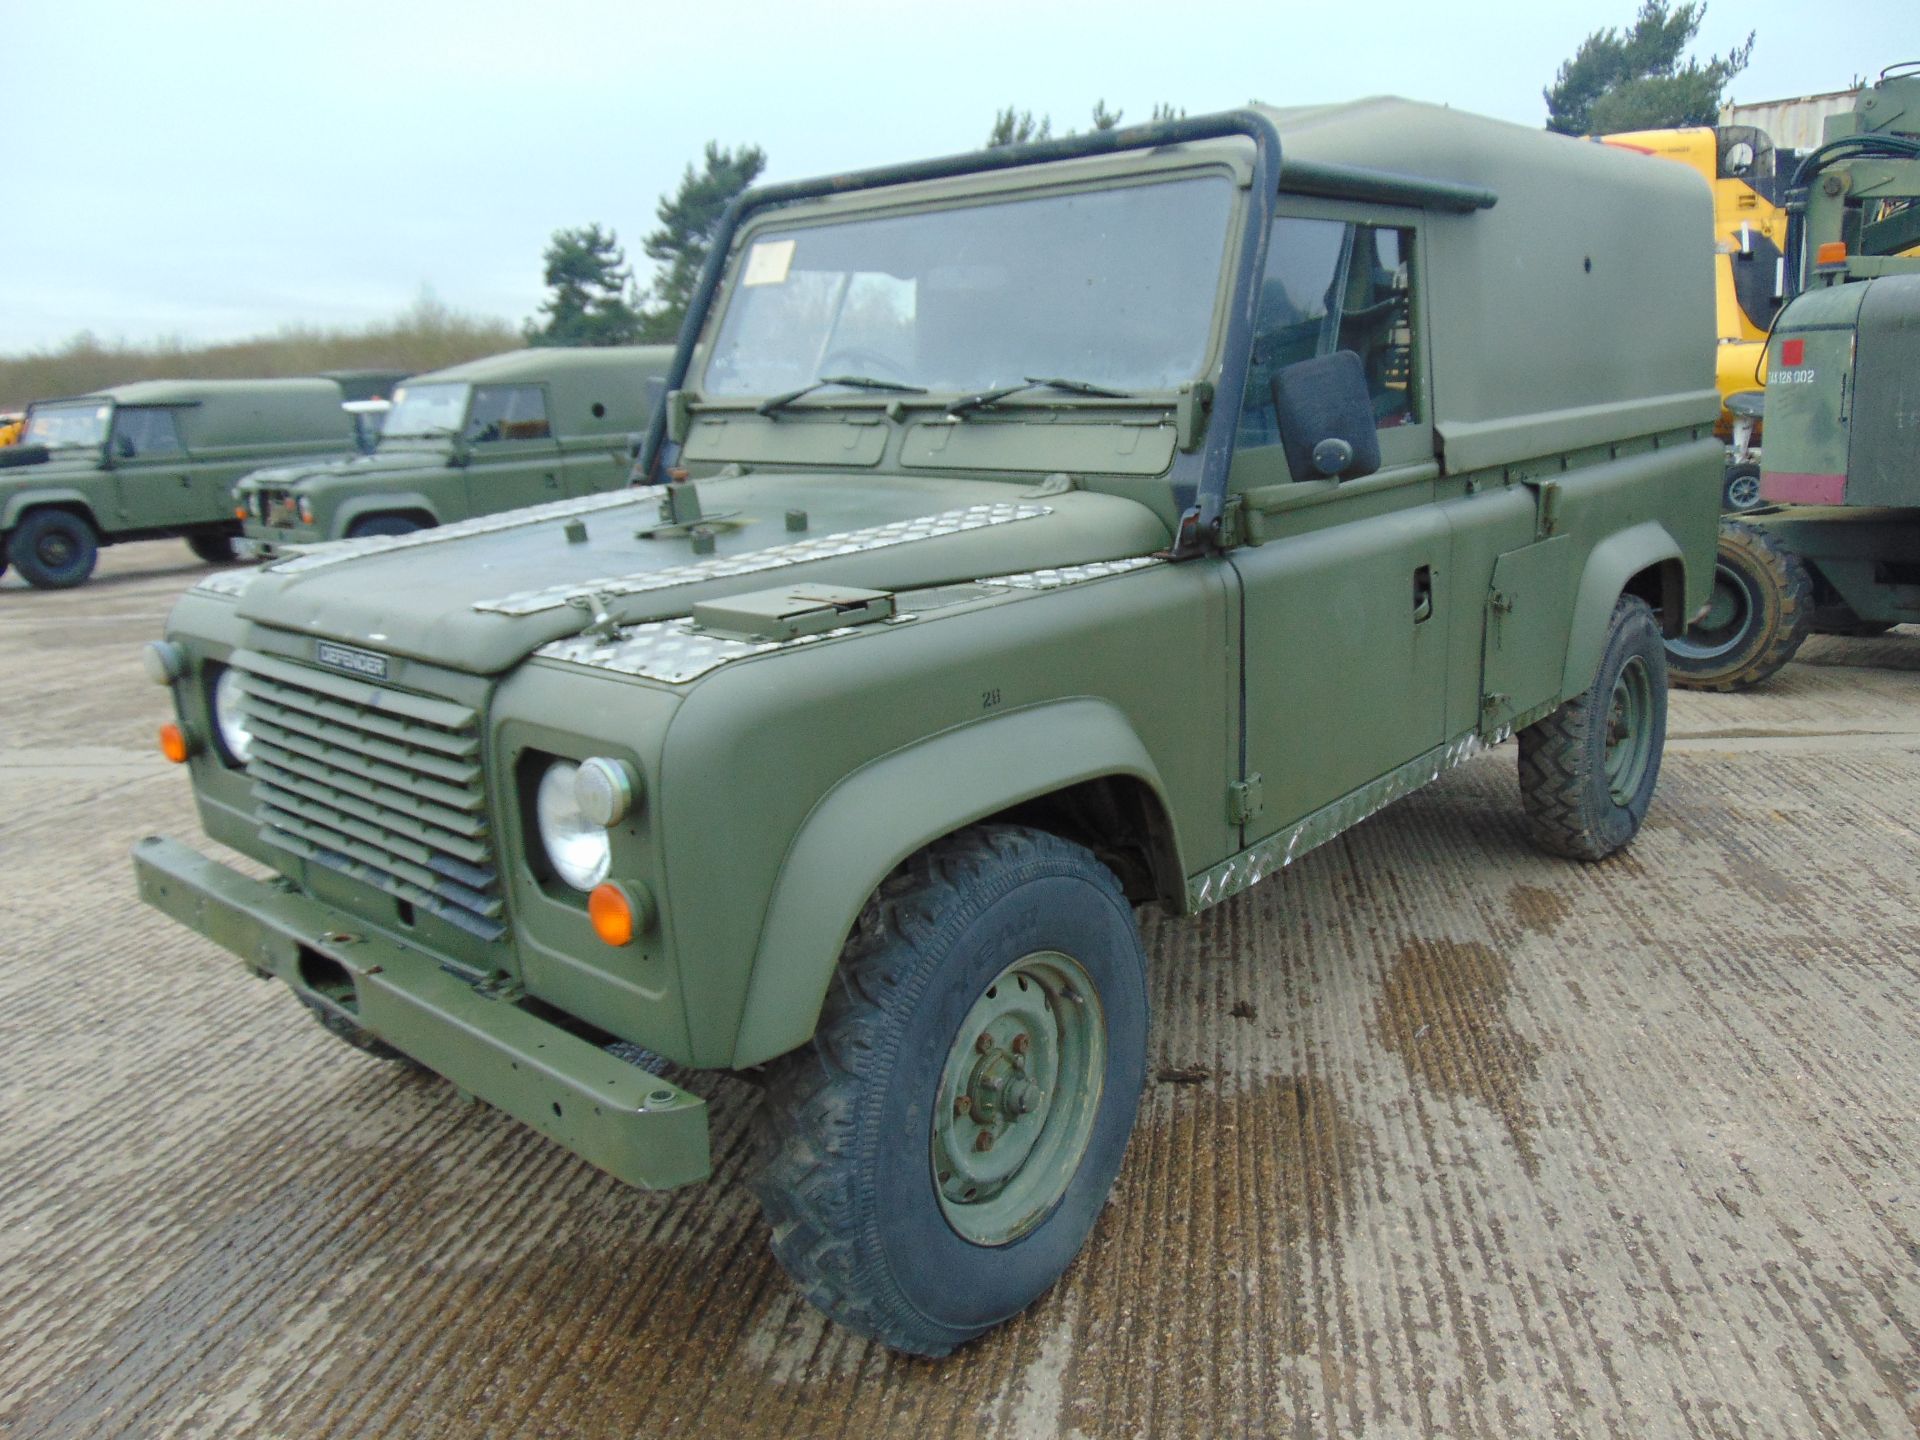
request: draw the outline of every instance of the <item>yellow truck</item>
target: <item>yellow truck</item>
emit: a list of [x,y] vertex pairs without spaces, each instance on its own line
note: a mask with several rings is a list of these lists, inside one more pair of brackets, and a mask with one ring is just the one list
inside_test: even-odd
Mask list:
[[1623,132],[1598,137],[1602,143],[1686,165],[1707,180],[1714,196],[1715,302],[1717,335],[1716,383],[1723,403],[1715,431],[1729,446],[1722,505],[1729,511],[1745,511],[1759,506],[1759,463],[1766,336],[1784,295],[1785,189],[1799,154],[1776,149],[1767,132],[1744,124]]

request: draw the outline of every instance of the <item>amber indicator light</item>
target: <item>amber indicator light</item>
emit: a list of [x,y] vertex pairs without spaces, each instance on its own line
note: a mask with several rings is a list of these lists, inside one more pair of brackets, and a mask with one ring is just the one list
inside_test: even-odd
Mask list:
[[624,946],[632,942],[635,928],[633,907],[628,897],[617,884],[603,883],[590,892],[588,903],[589,916],[595,932],[603,942],[611,946]]
[[159,744],[162,754],[173,763],[183,763],[188,759],[191,752],[188,738],[182,727],[174,723],[166,723],[159,728]]

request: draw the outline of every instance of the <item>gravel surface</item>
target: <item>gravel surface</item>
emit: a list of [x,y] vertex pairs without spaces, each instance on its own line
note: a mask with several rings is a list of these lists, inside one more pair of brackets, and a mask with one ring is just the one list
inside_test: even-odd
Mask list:
[[1155,982],[1154,1078],[1118,1189],[1085,1255],[1033,1310],[942,1364],[900,1359],[823,1322],[776,1269],[742,1180],[752,1087],[712,1076],[714,1181],[666,1196],[633,1192],[445,1083],[355,1054],[320,1032],[290,995],[137,902],[126,852],[139,835],[161,831],[205,848],[184,778],[154,753],[166,698],[143,679],[137,651],[200,569],[177,542],[112,548],[87,588],[44,595],[0,579],[0,911],[0,1436],[49,1436],[1578,1436],[1907,1437],[1920,1425],[1920,1010],[1920,626],[1871,641],[1816,640],[1764,690],[1744,696],[1676,695],[1662,785],[1631,853],[1588,868],[1538,856],[1524,840],[1510,746],[1474,761],[1252,891],[1192,921],[1146,918]]

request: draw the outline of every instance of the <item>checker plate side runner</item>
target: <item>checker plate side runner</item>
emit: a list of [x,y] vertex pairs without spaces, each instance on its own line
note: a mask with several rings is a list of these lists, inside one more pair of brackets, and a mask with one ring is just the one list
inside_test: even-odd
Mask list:
[[[700,1069],[746,1071],[761,1084],[759,1194],[779,1261],[833,1318],[908,1352],[942,1355],[1032,1303],[1079,1252],[1120,1169],[1145,1073],[1148,985],[1135,905],[1193,913],[1225,899],[1469,757],[1517,735],[1528,822],[1546,849],[1594,860],[1631,840],[1655,790],[1666,710],[1662,644],[1706,598],[1718,494],[1704,185],[1602,148],[1399,100],[1182,120],[749,192],[724,218],[628,496],[504,515],[426,536],[312,550],[188,593],[153,650],[208,835],[279,873],[265,884],[156,836],[134,853],[144,897],[293,989],[337,1035],[375,1053],[414,1058],[633,1185],[672,1187],[709,1173]],[[1633,364],[1558,336],[1614,334]]]

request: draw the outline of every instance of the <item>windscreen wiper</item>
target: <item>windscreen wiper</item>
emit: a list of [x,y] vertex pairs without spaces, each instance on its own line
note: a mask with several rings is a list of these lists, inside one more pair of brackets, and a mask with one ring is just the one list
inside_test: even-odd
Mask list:
[[1009,396],[1034,388],[1049,388],[1092,397],[1118,399],[1133,398],[1130,393],[1067,377],[1038,377],[1026,376],[1021,383],[1000,387],[963,397],[948,407],[948,414],[956,417],[993,406]]
[[755,407],[756,413],[763,416],[771,416],[795,401],[820,389],[836,385],[868,390],[918,394],[927,393],[924,387],[857,375],[823,376],[815,382],[786,393],[770,397]]

